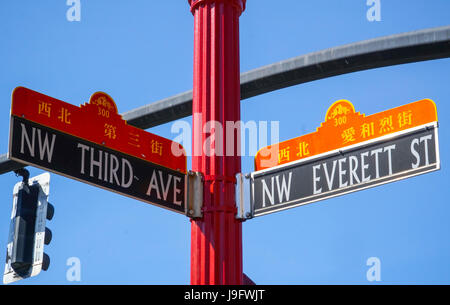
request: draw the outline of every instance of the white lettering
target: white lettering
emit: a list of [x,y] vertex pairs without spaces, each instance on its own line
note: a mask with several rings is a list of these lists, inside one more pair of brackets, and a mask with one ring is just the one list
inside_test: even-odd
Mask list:
[[162,187],[163,195],[164,200],[167,200],[167,197],[169,189],[170,184],[173,176],[169,174],[168,177],[168,179],[165,187],[164,188],[163,173],[160,171],[159,170],[160,183]]
[[78,142],[77,148],[81,148],[82,149],[81,152],[81,174],[85,174],[84,170],[85,166],[85,151],[87,151],[91,148],[89,146],[79,143]]
[[90,162],[90,176],[92,177],[94,176],[93,172],[94,170],[94,166],[97,166],[98,168],[98,179],[102,179],[102,161],[103,151],[99,150],[99,159],[98,161],[94,160],[94,153],[95,149],[91,147]]
[[356,172],[358,167],[358,158],[355,156],[350,156],[349,159],[349,163],[350,181],[350,185],[352,185],[354,184],[353,180],[355,179],[359,185],[360,181],[359,178]]
[[331,179],[328,173],[327,166],[326,162],[325,164],[324,162],[323,164],[325,175],[325,177],[327,182],[328,188],[330,191],[332,190],[334,177],[337,161],[338,160],[334,160],[333,162],[333,166],[331,175]]
[[420,138],[420,142],[424,142],[425,150],[425,164],[426,166],[429,165],[428,150],[428,140],[430,140],[432,139],[432,135],[427,135],[429,136],[424,136]]
[[52,141],[50,147],[49,146],[48,133],[45,133],[45,136],[44,143],[42,143],[41,130],[37,128],[38,136],[38,140],[41,162],[44,158],[46,152],[47,154],[47,160],[50,164],[51,162],[53,152],[56,135],[52,133]]
[[42,130],[32,127],[31,141],[25,126],[22,122],[21,125],[22,129],[21,138],[21,147],[20,152],[25,155],[25,141],[26,143],[31,157],[35,157],[35,142],[36,129],[37,131],[38,139],[39,157],[42,162],[47,154],[47,160],[50,164],[52,159],[53,154],[56,135],[52,133],[51,145],[49,142],[49,137],[47,131],[43,140]]
[[119,167],[119,163],[118,158],[114,155],[111,154],[110,157],[110,176],[109,183],[113,184],[114,182],[118,185],[121,185],[119,179],[117,175],[117,172]]
[[278,189],[279,201],[282,202],[284,197],[286,198],[286,201],[289,201],[290,195],[291,180],[292,176],[292,172],[289,172],[289,176],[287,185],[286,183],[285,176],[283,175],[281,188],[280,185],[279,178],[279,174],[277,177],[276,175],[277,189]]
[[317,189],[317,185],[316,182],[320,182],[320,176],[317,176],[317,170],[320,170],[320,165],[315,165],[317,166],[313,166],[313,190],[314,194],[320,194],[322,192],[322,188]]
[[419,167],[420,163],[420,156],[416,149],[415,151],[414,145],[419,145],[419,139],[415,138],[411,143],[411,152],[416,159],[416,163],[411,163],[412,169],[415,169]]
[[34,157],[34,153],[35,137],[35,129],[33,126],[32,131],[32,140],[30,144],[30,140],[24,124],[22,122],[21,124],[22,128],[21,141],[21,153],[24,154],[24,140],[27,142],[28,148],[31,156]]
[[376,174],[376,178],[378,178],[380,177],[379,172],[379,153],[382,153],[384,149],[380,148],[371,151],[371,156],[374,155],[375,155],[375,164]]
[[368,182],[371,178],[370,174],[367,178],[365,175],[365,170],[369,168],[369,164],[367,163],[365,163],[365,159],[364,158],[369,156],[369,152],[363,152],[365,153],[361,153],[361,171],[362,173],[361,182]]
[[174,204],[181,206],[182,203],[181,200],[177,200],[177,196],[180,192],[181,194],[181,189],[177,187],[178,183],[182,180],[180,177],[174,177]]
[[263,179],[261,180],[263,191],[262,198],[263,196],[263,207],[267,206],[266,205],[266,198],[265,194],[268,197],[271,205],[274,205],[274,177],[271,177],[271,190],[270,192],[268,188],[265,179]]
[[348,184],[347,180],[344,184],[343,180],[343,176],[347,173],[345,172],[347,171],[342,169],[342,164],[346,162],[346,158],[341,158],[343,159],[339,159],[338,163],[339,175],[339,188],[346,187]]
[[156,171],[154,170],[150,181],[148,189],[146,194],[149,196],[150,196],[153,189],[156,190],[157,198],[160,199],[161,199],[159,188],[156,175]]
[[105,162],[103,167],[104,169],[104,181],[107,182],[108,182],[108,155],[110,155],[106,152],[104,152],[104,162]]
[[389,171],[389,175],[392,175],[392,158],[391,151],[395,149],[396,147],[395,143],[394,145],[391,145],[384,148],[384,152],[388,151],[388,157]]
[[[130,187],[133,181],[134,174],[133,173],[133,169],[130,163],[127,159],[122,158],[122,182],[121,186],[124,188],[126,188]],[[129,178],[127,182],[125,184],[125,169],[127,166],[129,173]],[[105,160],[106,162],[106,158],[105,156]]]

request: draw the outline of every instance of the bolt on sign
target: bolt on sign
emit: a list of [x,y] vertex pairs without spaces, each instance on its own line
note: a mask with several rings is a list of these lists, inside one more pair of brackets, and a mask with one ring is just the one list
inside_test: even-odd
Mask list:
[[261,149],[255,157],[255,165],[256,171],[251,174],[251,199],[253,216],[258,216],[375,186],[440,169],[437,114],[435,103],[426,99],[368,116],[356,112],[354,107],[349,101],[339,100],[329,108],[324,121],[316,132],[302,136]]
[[23,87],[18,87],[13,91],[12,98],[9,152],[10,159],[31,165],[130,197],[181,213],[185,213],[185,179],[187,168],[186,153],[180,144],[129,125],[122,119],[112,98],[104,92],[96,92],[90,98],[89,102],[78,107]]

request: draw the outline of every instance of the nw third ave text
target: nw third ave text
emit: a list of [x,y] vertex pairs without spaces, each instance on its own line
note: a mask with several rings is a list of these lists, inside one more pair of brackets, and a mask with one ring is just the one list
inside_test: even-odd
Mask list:
[[185,188],[184,174],[157,165],[119,152],[72,136],[23,119],[14,117],[12,122],[11,131],[10,157],[15,160],[37,166],[61,174],[135,198],[180,212],[184,212],[184,192]]

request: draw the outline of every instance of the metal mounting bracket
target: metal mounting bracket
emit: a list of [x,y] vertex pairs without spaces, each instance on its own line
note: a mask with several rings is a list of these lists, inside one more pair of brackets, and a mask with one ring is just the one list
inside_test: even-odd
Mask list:
[[251,207],[250,198],[250,175],[248,174],[245,175],[241,173],[236,175],[236,204],[237,210],[236,219],[245,220],[253,218],[253,215]]
[[202,206],[203,208],[203,176],[200,172],[188,171],[186,178],[187,189],[186,194],[186,215],[191,218],[203,218]]

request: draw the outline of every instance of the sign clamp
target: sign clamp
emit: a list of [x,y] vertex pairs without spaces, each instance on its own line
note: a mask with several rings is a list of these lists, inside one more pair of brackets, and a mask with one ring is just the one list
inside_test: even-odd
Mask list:
[[203,209],[203,176],[201,172],[188,171],[186,178],[186,187],[187,185],[186,194],[186,216],[187,216],[193,219],[202,218],[203,214],[202,207]]
[[[187,191],[186,192],[186,200],[187,206],[185,215],[193,219],[203,218],[203,187],[204,179],[201,172],[188,171],[186,178]],[[236,218],[244,221],[253,218],[253,212],[251,206],[250,196],[249,192],[250,188],[250,181],[251,175],[239,173],[236,176],[236,189],[235,196],[237,213]]]
[[238,173],[236,176],[236,204],[237,210],[236,219],[245,220],[253,218],[253,210],[251,206],[250,193],[249,194],[250,188],[250,184],[251,174],[246,174]]

